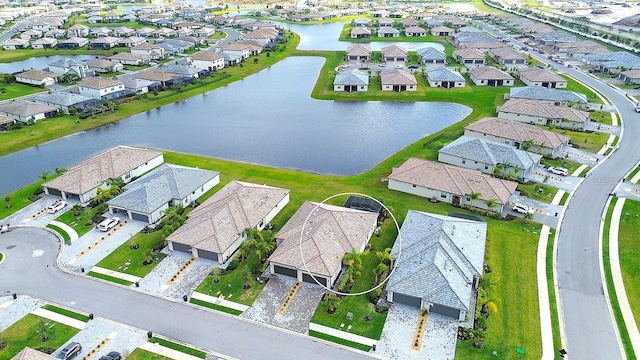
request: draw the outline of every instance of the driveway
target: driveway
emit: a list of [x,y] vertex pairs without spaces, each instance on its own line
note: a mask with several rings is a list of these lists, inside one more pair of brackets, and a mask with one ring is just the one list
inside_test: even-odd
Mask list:
[[623,182],[616,190],[616,196],[633,200],[640,201],[640,185],[627,182]]
[[525,215],[513,211],[512,207],[514,203],[520,203],[534,209],[533,221],[553,228],[557,228],[558,218],[563,206],[557,205],[553,205],[540,201],[535,200],[521,195],[517,193],[515,193],[510,196],[509,201],[510,204],[506,206],[503,215],[510,215],[518,217],[522,217]]
[[561,176],[553,174],[549,172],[543,166],[537,166],[534,170],[530,175],[529,179],[540,183],[544,183],[549,185],[566,191],[570,193],[580,180],[580,177],[566,176]]
[[593,132],[606,134],[619,136],[622,129],[618,126],[616,126],[594,122],[593,121],[585,124],[585,131],[593,131]]
[[595,154],[571,147],[564,147],[562,154],[565,159],[580,163],[591,167],[595,166],[598,162],[604,158],[604,155]]
[[50,214],[46,212],[46,208],[57,200],[60,200],[60,197],[46,195],[42,194],[41,198],[33,203],[2,220],[2,223],[9,223],[15,226],[23,225],[34,226],[39,226],[43,227],[64,213],[70,210],[77,201],[67,201],[67,206],[54,214]]

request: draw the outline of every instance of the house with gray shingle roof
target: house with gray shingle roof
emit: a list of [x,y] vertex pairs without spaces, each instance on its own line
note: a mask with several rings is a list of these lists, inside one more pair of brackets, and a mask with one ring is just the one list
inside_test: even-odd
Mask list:
[[36,95],[33,99],[35,102],[57,108],[66,114],[69,114],[69,109],[75,105],[82,107],[82,103],[89,102],[93,102],[93,98],[72,93],[62,92],[54,92],[52,93],[48,93]]
[[58,115],[58,109],[50,106],[29,101],[18,100],[16,101],[11,101],[0,105],[0,114],[14,119],[19,121],[26,122],[30,120],[35,121],[52,118]]
[[[511,181],[492,177],[477,170],[473,170],[432,161],[415,158],[411,158],[397,168],[393,168],[392,173],[386,178],[389,189],[420,196],[436,201],[446,202],[455,206],[470,206],[495,211],[501,213],[504,205],[508,202],[511,195],[516,189],[518,183]],[[471,193],[479,194],[478,199],[472,200]],[[491,209],[487,204],[488,199],[493,203]]]
[[524,99],[509,99],[506,103],[498,107],[498,117],[519,121],[532,124],[549,126],[552,125],[561,128],[576,130],[584,130],[586,124],[591,120],[588,112],[577,109],[551,103],[545,101]]
[[369,79],[369,75],[367,71],[363,71],[355,69],[353,70],[348,70],[340,72],[336,76],[333,84],[334,86],[334,91],[354,92],[359,91],[368,91]]
[[502,143],[498,143],[475,137],[462,136],[441,148],[438,153],[438,161],[448,164],[481,171],[482,173],[497,175],[504,177],[515,178],[524,181],[528,180],[529,175],[539,163],[542,157],[541,155],[530,153]]
[[112,179],[119,178],[123,180],[125,184],[130,182],[133,178],[137,177],[162,164],[164,161],[162,152],[125,146],[118,146],[88,159],[70,168],[60,176],[43,184],[43,188],[46,194],[61,197],[65,199],[76,199],[82,204],[87,204],[96,196],[98,189],[105,189],[109,187],[108,182]]
[[[277,234],[276,241],[278,246],[269,259],[269,267],[271,274],[280,274],[294,277],[299,281],[314,283],[318,282],[324,286],[331,287],[335,282],[341,271],[343,257],[353,249],[357,252],[362,252],[377,226],[378,213],[306,201],[287,222]],[[304,226],[304,233],[301,237]],[[309,273],[316,279],[312,278]]]
[[493,117],[486,117],[471,124],[465,127],[464,135],[485,139],[503,144],[507,144],[516,148],[544,155],[551,155],[556,156],[560,155],[564,147],[568,146],[570,138],[567,136],[543,129],[534,125],[526,124],[518,121]]
[[391,302],[405,304],[434,313],[445,315],[461,321],[475,313],[475,295],[483,269],[486,240],[487,224],[483,222],[409,210],[400,230],[400,234],[391,251],[393,261],[391,267],[395,269],[390,276],[386,286],[386,299]]
[[352,21],[354,27],[368,27],[371,23],[372,22],[370,19],[366,18],[357,18]]
[[80,61],[70,58],[63,58],[48,64],[49,71],[62,75],[70,73],[80,78],[83,78],[94,75],[85,62]]
[[542,69],[537,67],[532,67],[534,68],[518,69],[518,73],[519,79],[527,85],[532,86],[540,86],[550,88],[566,88],[569,82],[564,78],[546,69]]
[[464,87],[466,83],[465,78],[458,72],[454,70],[443,67],[437,67],[426,71],[425,76],[431,88],[432,87],[440,87],[450,89],[448,88]]
[[377,31],[377,36],[380,37],[387,37],[385,38],[392,37],[399,37],[400,35],[400,31],[392,27],[386,26],[382,27],[379,27]]
[[381,85],[383,91],[394,91],[398,92],[407,91],[417,91],[417,81],[414,75],[410,71],[402,69],[395,69],[384,71],[381,75]]
[[290,190],[268,186],[236,181],[234,180],[214,194],[190,213],[186,222],[167,238],[170,250],[190,253],[195,257],[200,257],[214,260],[221,264],[227,262],[243,242],[247,240],[246,230],[255,228],[262,231],[267,225],[284,207],[289,201]]
[[568,103],[587,103],[588,101],[587,97],[583,94],[582,94],[567,90],[561,90],[539,86],[527,86],[523,87],[518,87],[510,89],[510,92],[507,98],[517,98],[537,100],[542,100],[566,105]]
[[419,61],[426,65],[437,66],[442,66],[446,65],[446,56],[443,52],[436,49],[432,47],[427,47],[416,50],[418,57]]
[[483,67],[474,67],[470,69],[469,74],[470,78],[474,84],[481,86],[513,86],[515,79],[509,74],[499,69],[488,66]]
[[186,207],[191,205],[204,194],[220,182],[219,172],[168,164],[163,164],[147,174],[125,186],[124,192],[107,202],[111,214],[125,212],[129,219],[153,223],[159,221],[168,207],[173,206],[179,206]]

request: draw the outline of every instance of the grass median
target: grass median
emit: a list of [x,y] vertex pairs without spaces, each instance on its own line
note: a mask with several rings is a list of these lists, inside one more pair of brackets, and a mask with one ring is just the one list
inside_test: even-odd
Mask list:
[[621,215],[619,233],[619,248],[620,264],[626,292],[634,317],[636,325],[640,327],[640,242],[637,241],[637,232],[640,227],[640,202],[626,199]]
[[[79,332],[78,329],[31,314],[27,315],[1,332],[7,343],[6,347],[0,350],[0,360],[7,360],[11,359],[23,349],[27,346],[39,351],[50,354],[52,353]],[[47,341],[42,341],[43,336],[47,338]]]
[[44,306],[41,308],[63,315],[83,322],[87,322],[90,321],[89,316],[81,314],[78,313],[71,310],[65,309],[54,305],[48,304]]

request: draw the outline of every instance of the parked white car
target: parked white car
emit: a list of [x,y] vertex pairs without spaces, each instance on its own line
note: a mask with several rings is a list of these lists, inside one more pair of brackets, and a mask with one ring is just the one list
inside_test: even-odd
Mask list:
[[519,203],[515,203],[512,208],[513,211],[518,213],[525,214],[533,214],[535,210],[523,204]]
[[640,113],[640,103],[638,103],[637,105],[636,103],[635,111],[638,113]]
[[58,200],[55,202],[47,207],[47,212],[51,214],[53,214],[61,210],[65,207],[67,206],[67,202],[63,200]]
[[112,217],[114,218],[108,218],[104,220],[97,225],[97,229],[101,231],[106,232],[112,229],[120,223],[120,219],[118,218]]
[[561,167],[550,167],[546,170],[550,173],[562,176],[567,176],[568,174],[568,169]]

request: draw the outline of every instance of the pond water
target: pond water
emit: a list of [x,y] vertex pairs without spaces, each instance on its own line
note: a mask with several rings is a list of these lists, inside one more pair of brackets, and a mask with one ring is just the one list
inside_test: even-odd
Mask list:
[[35,181],[43,170],[68,167],[90,156],[119,144],[158,148],[318,173],[344,175],[364,172],[401,149],[427,135],[449,126],[470,114],[471,108],[451,103],[356,102],[321,101],[309,98],[325,59],[316,57],[290,57],[269,68],[235,83],[186,100],[128,118],[116,123],[56,140],[0,158],[0,169],[9,169],[0,180],[0,194],[5,194]]
[[28,59],[6,63],[0,63],[0,73],[14,73],[28,70],[32,68],[37,69],[42,69],[47,68],[49,64],[64,58],[71,58],[80,61],[102,56],[82,54],[72,55],[61,55],[43,56],[33,57]]

